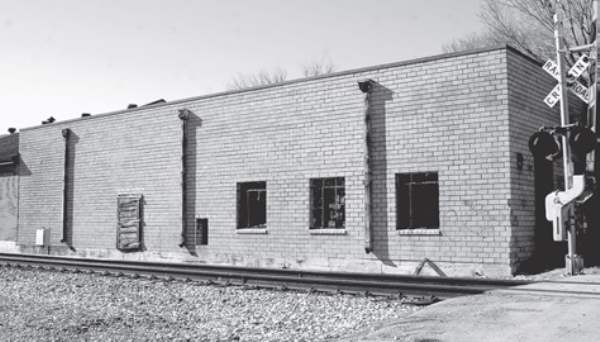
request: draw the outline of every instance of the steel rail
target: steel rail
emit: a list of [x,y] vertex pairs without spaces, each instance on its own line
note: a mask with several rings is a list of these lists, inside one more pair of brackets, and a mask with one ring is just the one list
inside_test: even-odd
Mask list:
[[148,262],[81,258],[26,254],[0,253],[0,264],[9,265],[26,265],[75,271],[88,270],[108,274],[159,277],[170,279],[198,280],[236,285],[250,285],[259,287],[297,289],[312,289],[320,291],[337,291],[378,295],[419,296],[432,296],[442,299],[464,295],[477,294],[496,289],[505,289],[513,286],[524,285],[531,282],[515,280],[437,277],[343,272],[329,272],[264,268],[249,268],[243,267],[161,262]]

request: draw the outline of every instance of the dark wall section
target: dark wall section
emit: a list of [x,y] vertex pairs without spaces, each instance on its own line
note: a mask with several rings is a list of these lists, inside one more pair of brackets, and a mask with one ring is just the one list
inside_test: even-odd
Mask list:
[[0,241],[16,241],[18,206],[18,178],[16,174],[18,165],[18,142],[19,138],[18,134],[0,136]]

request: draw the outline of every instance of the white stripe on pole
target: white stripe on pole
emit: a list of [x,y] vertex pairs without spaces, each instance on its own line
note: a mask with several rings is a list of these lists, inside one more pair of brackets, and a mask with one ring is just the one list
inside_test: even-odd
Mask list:
[[598,5],[598,0],[593,0],[592,12],[592,16],[589,41],[591,46],[589,57],[590,57],[589,75],[590,83],[589,91],[590,101],[588,102],[587,125],[594,130],[596,129],[596,109],[597,87],[597,62],[598,56],[597,33]]

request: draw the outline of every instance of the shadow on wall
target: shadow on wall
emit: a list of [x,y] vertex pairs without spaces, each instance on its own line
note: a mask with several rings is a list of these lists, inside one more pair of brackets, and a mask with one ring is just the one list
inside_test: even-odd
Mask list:
[[16,171],[16,175],[20,177],[32,176],[32,173],[31,171],[20,156],[18,156],[18,165]]
[[582,233],[583,236],[577,238],[577,249],[583,256],[586,267],[593,266],[600,266],[600,249],[597,247],[600,246],[600,229],[598,229],[600,225],[600,211],[596,209],[600,207],[600,194],[596,193],[584,204],[584,211],[586,214],[589,221],[589,228],[584,230]]
[[[30,176],[32,173],[20,156],[17,154],[13,158],[16,165],[14,169],[0,169],[0,241],[16,241],[18,233],[18,212],[19,200],[18,177]],[[17,148],[15,148],[15,153],[17,153]]]
[[0,172],[0,241],[16,241],[17,225],[18,191],[18,181],[14,173],[6,173]]
[[190,111],[186,129],[187,138],[186,161],[186,203],[186,229],[186,242],[185,247],[192,256],[197,256],[196,247],[196,194],[196,182],[197,160],[197,131],[202,125],[202,119]]
[[372,222],[373,254],[386,265],[391,266],[397,266],[390,260],[389,253],[389,234],[392,229],[389,225],[388,218],[388,195],[387,172],[386,107],[386,102],[392,100],[393,92],[379,83],[375,82],[371,93],[369,106],[370,106],[371,127],[370,142],[370,161],[372,181]]

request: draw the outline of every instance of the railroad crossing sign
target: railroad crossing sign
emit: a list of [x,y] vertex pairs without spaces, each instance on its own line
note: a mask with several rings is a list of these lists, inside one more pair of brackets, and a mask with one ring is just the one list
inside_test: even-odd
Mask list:
[[[577,80],[590,64],[589,56],[583,54],[571,68],[568,72],[568,76],[572,77],[568,84],[568,89],[586,103],[589,103],[590,99],[590,94],[589,89],[579,82]],[[559,83],[547,96],[544,101],[549,107],[553,107],[560,100],[561,88]],[[558,66],[553,60],[548,60],[542,67],[543,69],[557,80],[560,80],[560,76],[558,70]]]
[[550,107],[553,108],[555,104],[559,102],[561,97],[561,88],[560,84],[555,86],[551,92],[544,98],[544,102]]
[[590,64],[590,60],[588,56],[584,54],[576,61],[576,62],[569,71],[569,75],[571,75],[576,78],[578,78],[585,70]]

